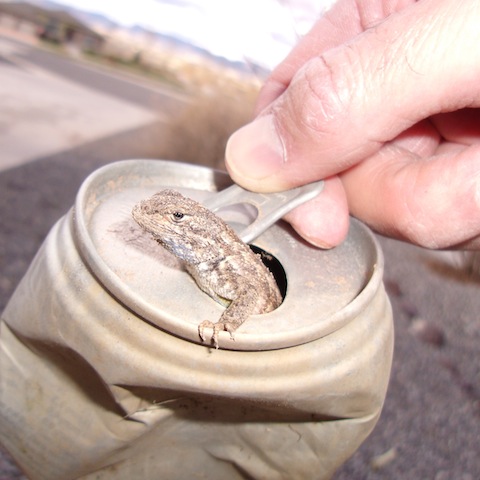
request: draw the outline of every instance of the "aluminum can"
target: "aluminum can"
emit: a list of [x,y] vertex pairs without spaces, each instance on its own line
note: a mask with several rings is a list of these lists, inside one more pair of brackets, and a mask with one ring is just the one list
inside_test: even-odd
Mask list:
[[[323,251],[304,242],[284,221],[277,222],[252,243],[264,253],[285,295],[282,305],[269,314],[251,316],[236,332],[234,342],[222,331],[218,350],[200,342],[197,325],[204,320],[217,321],[224,308],[200,290],[179,261],[161,247],[131,219],[133,204],[168,186],[200,201],[231,184],[228,175],[209,168],[168,161],[139,159],[112,163],[91,174],[80,188],[73,208],[53,227],[1,316],[0,380],[0,440],[29,478],[36,479],[226,479],[329,479],[338,467],[355,452],[372,430],[380,414],[386,393],[391,366],[393,343],[392,311],[382,283],[383,257],[375,236],[361,223],[352,219],[347,239],[337,248]],[[233,215],[232,222],[239,222],[252,213],[238,209],[223,216]]]

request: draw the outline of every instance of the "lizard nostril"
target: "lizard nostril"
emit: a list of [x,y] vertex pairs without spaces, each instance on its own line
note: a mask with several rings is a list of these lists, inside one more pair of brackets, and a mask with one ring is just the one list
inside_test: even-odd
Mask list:
[[281,295],[283,300],[285,298],[287,289],[287,278],[285,270],[279,260],[275,256],[268,252],[254,245],[249,244],[250,249],[255,253],[260,255],[261,259],[263,263],[268,269],[272,274],[276,282]]

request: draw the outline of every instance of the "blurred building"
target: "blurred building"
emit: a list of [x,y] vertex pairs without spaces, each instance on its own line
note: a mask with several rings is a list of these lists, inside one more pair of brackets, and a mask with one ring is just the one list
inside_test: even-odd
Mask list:
[[97,52],[101,47],[103,43],[103,37],[75,18],[66,12],[59,10],[50,10],[31,4],[24,2],[0,2],[0,28],[4,31],[10,31],[24,37],[39,38],[84,51],[90,51]]

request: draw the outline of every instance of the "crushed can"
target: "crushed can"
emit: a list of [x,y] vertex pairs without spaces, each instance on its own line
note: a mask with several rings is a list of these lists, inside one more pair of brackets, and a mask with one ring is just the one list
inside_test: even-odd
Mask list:
[[372,430],[379,417],[386,394],[392,360],[393,328],[391,307],[382,282],[383,256],[374,234],[360,222],[352,218],[348,237],[341,245],[330,250],[320,250],[301,239],[289,225],[280,220],[252,242],[252,248],[262,252],[284,295],[283,303],[271,313],[251,316],[236,332],[232,341],[226,331],[219,334],[220,349],[204,344],[198,336],[198,324],[205,320],[218,321],[224,308],[200,290],[181,263],[138,226],[131,217],[132,205],[167,187],[200,201],[231,184],[226,174],[209,168],[169,161],[140,159],[115,162],[92,173],[80,187],[74,207],[53,227],[1,316],[0,359],[0,441],[30,479],[219,479],[329,479],[338,467],[354,453]]

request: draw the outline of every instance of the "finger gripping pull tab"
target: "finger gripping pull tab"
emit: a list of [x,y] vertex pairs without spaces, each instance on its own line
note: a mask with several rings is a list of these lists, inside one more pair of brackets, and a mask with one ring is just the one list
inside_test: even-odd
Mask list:
[[253,222],[246,226],[242,225],[237,232],[240,238],[246,243],[250,242],[261,234],[273,224],[291,210],[305,202],[317,196],[324,189],[324,181],[322,180],[285,191],[272,193],[257,193],[246,190],[235,184],[210,197],[203,202],[204,206],[214,212],[229,205],[244,204],[248,204],[254,206],[257,211],[257,215]]

